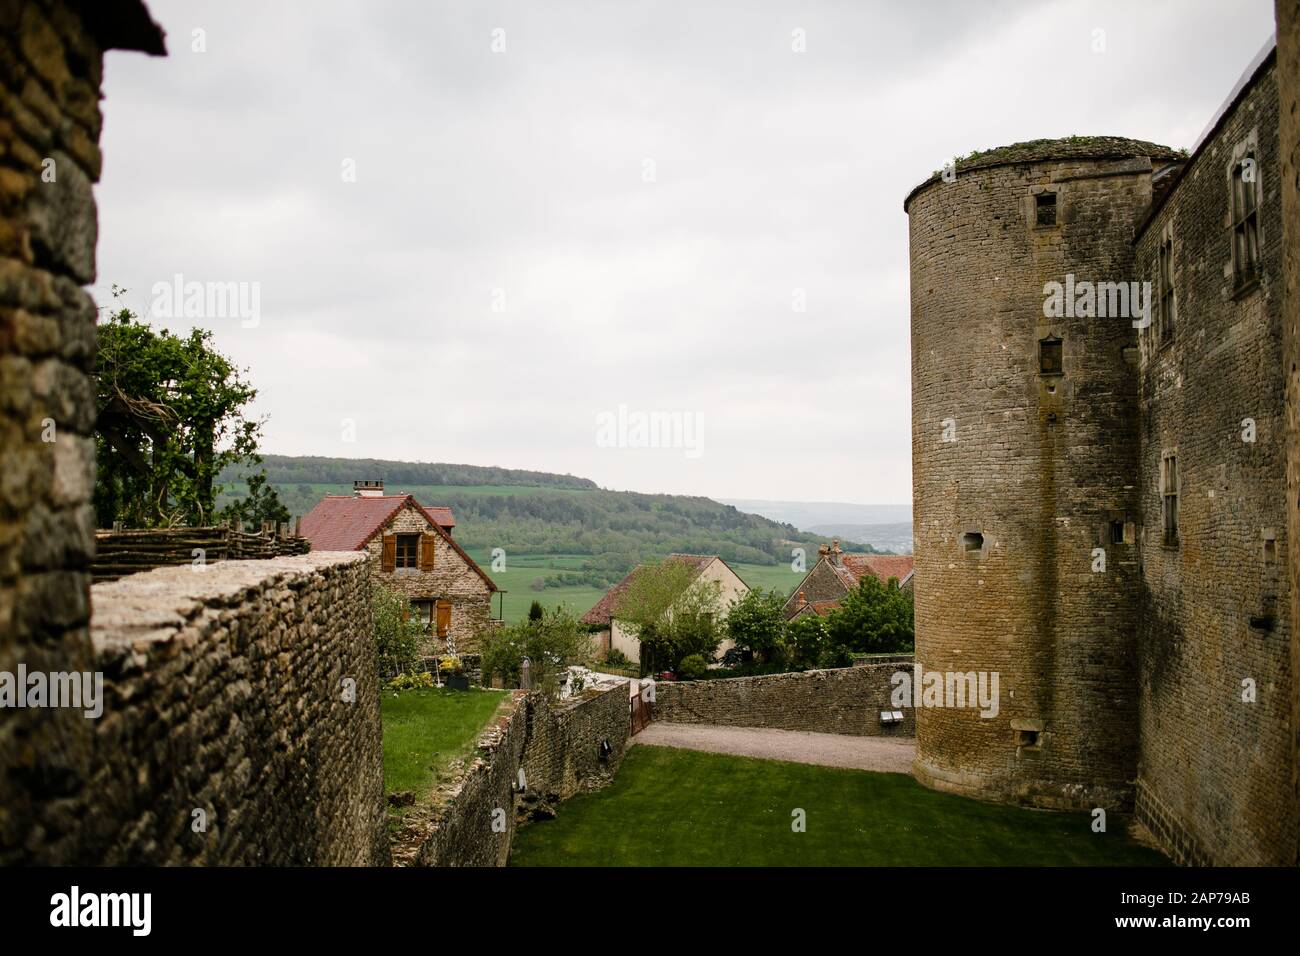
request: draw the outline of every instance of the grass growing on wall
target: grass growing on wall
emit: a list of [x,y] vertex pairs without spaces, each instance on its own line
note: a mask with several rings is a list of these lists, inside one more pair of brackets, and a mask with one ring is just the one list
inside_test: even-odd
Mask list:
[[[1118,825],[1106,833],[1093,833],[1090,814],[1046,812],[989,804],[925,789],[907,775],[848,770],[642,745],[630,749],[613,783],[605,790],[577,796],[565,803],[556,819],[528,825],[516,834],[509,863],[520,866],[908,866],[1087,866],[1166,866],[1163,855],[1132,842]],[[806,812],[806,832],[792,831],[795,809]]]
[[474,748],[479,734],[505,698],[505,692],[472,688],[466,691],[434,688],[408,690],[396,693],[385,689],[381,696],[385,792],[414,791],[418,800],[425,797],[454,759],[468,755]]

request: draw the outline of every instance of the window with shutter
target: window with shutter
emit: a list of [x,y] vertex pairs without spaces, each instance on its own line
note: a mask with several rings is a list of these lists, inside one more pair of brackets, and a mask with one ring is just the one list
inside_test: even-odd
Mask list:
[[381,567],[383,571],[393,571],[396,566],[396,535],[384,535],[382,539],[381,562]]
[[445,638],[449,632],[451,613],[451,601],[442,599],[437,602],[437,633],[439,637]]

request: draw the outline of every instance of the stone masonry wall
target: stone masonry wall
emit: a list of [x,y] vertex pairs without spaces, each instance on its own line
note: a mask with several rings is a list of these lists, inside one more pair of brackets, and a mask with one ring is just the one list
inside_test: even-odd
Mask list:
[[[439,791],[431,808],[414,807],[404,819],[407,825],[394,837],[393,858],[398,865],[427,866],[505,866],[517,824],[533,817],[554,815],[555,804],[584,790],[601,787],[611,780],[625,754],[630,728],[627,686],[620,685],[610,690],[555,704],[539,692],[515,691],[479,739],[476,755],[455,779]],[[608,739],[612,749],[606,760],[600,760],[600,743]],[[517,792],[520,769],[524,771],[525,791]]]
[[[1170,149],[1133,141],[1087,140],[1009,147],[1001,164],[966,169],[959,163],[953,183],[935,179],[909,198],[911,282],[914,515],[916,568],[916,661],[928,672],[998,672],[1002,697],[998,717],[984,720],[975,709],[927,709],[918,716],[916,775],[928,785],[998,800],[1057,807],[1122,806],[1131,802],[1137,751],[1136,643],[1138,555],[1126,528],[1137,520],[1135,334],[1130,317],[1045,316],[1046,283],[1136,281],[1130,238],[1151,198],[1153,168],[1177,159]],[[1060,367],[1042,370],[1040,342],[1060,339]],[[1055,194],[1055,224],[1038,225],[1038,195]],[[1095,571],[1098,547],[1105,550],[1105,571]],[[1126,531],[1122,540],[1111,539],[1114,523]]]
[[915,732],[915,711],[910,707],[903,709],[904,721],[894,724],[881,724],[880,711],[895,710],[890,700],[894,687],[890,677],[898,671],[912,672],[911,663],[881,663],[837,669],[696,681],[660,682],[655,688],[654,720],[668,722],[768,728],[866,736],[912,736]]
[[[1140,389],[1142,440],[1140,467],[1142,573],[1139,817],[1180,861],[1238,865],[1280,864],[1293,860],[1298,816],[1291,777],[1292,633],[1286,494],[1285,366],[1282,351],[1282,219],[1276,69],[1269,67],[1194,158],[1169,199],[1137,240],[1138,266],[1154,281],[1161,235],[1172,235],[1176,318],[1173,341],[1160,342],[1153,326],[1141,335]],[[1231,171],[1247,142],[1253,142],[1258,171],[1260,274],[1258,283],[1236,292],[1232,272]],[[1178,543],[1163,542],[1161,516],[1161,459],[1175,452],[1178,465]],[[1255,700],[1242,700],[1247,679],[1255,684]],[[1253,420],[1253,442],[1242,438]]]
[[[1288,541],[1300,541],[1300,0],[1276,0],[1277,42],[1280,129],[1279,148],[1282,217],[1284,244],[1282,267],[1283,301],[1283,366],[1286,371],[1287,531]],[[1292,800],[1300,807],[1300,628],[1291,628],[1291,752]],[[1300,548],[1287,548],[1292,622],[1300,621]],[[1300,832],[1290,862],[1300,865]]]
[[[15,673],[20,664],[35,672],[91,670],[89,561],[93,552],[94,390],[90,376],[95,358],[95,305],[82,287],[94,281],[97,220],[91,185],[99,179],[102,160],[98,145],[102,119],[99,104],[104,50],[71,3],[0,0],[0,672]],[[91,771],[92,731],[81,714],[62,709],[0,710],[0,864],[36,857],[52,860],[74,859],[70,832],[78,827],[67,811]],[[127,3],[105,3],[99,12],[118,18]],[[160,33],[147,43],[162,53]]]
[[[94,667],[104,674],[103,716],[93,720],[76,713],[93,735],[85,776],[67,781],[55,809],[58,823],[20,835],[19,860],[41,864],[170,865],[381,865],[387,863],[378,685],[369,606],[370,579],[363,555],[336,553],[214,563],[199,574],[187,567],[163,568],[94,586]],[[206,814],[206,831],[195,832],[196,809]]]
[[[449,599],[452,603],[449,635],[461,654],[480,650],[480,639],[489,626],[492,593],[482,578],[471,569],[447,541],[438,535],[433,571],[402,569],[383,571],[381,560],[382,538],[384,534],[433,533],[426,519],[411,505],[400,510],[382,530],[371,539],[366,550],[372,557],[372,568],[378,584],[413,600]],[[430,637],[423,649],[423,653],[440,653],[446,650],[446,641]]]
[[[627,686],[619,685],[610,690],[586,695],[576,700],[553,705],[536,693],[528,713],[528,735],[523,762],[528,788],[519,801],[521,811],[532,813],[566,799],[584,790],[602,786],[611,779],[625,753],[630,731],[630,721]],[[612,749],[605,759],[601,760],[601,744],[607,740]]]

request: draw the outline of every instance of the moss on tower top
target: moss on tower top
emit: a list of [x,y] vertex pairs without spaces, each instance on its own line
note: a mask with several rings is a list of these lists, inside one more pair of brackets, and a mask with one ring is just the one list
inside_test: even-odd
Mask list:
[[[1123,159],[1141,156],[1163,161],[1176,161],[1187,159],[1187,150],[1177,150],[1155,143],[1122,137],[1106,136],[1072,136],[1058,139],[1038,139],[985,150],[976,150],[965,156],[954,158],[958,176],[964,171],[1007,165],[1085,159]],[[909,193],[904,202],[905,211],[915,195],[929,185],[940,180],[943,171],[937,170]]]

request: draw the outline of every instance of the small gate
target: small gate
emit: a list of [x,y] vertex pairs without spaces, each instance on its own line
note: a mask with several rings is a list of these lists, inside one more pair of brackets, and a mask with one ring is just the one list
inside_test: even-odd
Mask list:
[[643,695],[638,692],[629,697],[630,721],[630,734],[635,735],[646,727],[653,718],[653,702],[643,699]]

